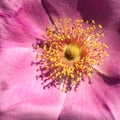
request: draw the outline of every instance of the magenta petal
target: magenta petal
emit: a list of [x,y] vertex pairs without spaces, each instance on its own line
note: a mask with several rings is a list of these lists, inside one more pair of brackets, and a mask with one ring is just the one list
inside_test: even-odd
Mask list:
[[33,22],[36,24],[34,25],[36,25],[44,30],[46,30],[46,26],[47,28],[51,23],[48,15],[45,10],[43,5],[42,4],[42,0],[28,0],[30,1],[25,0],[24,4],[25,12],[26,13],[28,18]]
[[112,9],[110,5],[110,1],[106,0],[79,0],[77,4],[77,9],[80,13],[82,17],[85,21],[87,20],[91,21],[93,18],[97,23],[101,23],[105,25],[106,23],[108,26],[108,22],[110,22],[110,18],[112,13]]
[[52,18],[62,18],[69,17],[75,19],[81,18],[82,17],[85,21],[87,20],[91,21],[93,19],[98,23],[107,24],[108,26],[108,22],[110,21],[110,19],[112,12],[111,13],[112,9],[110,5],[110,2],[109,1],[101,0],[90,0],[92,1],[86,0],[56,0],[58,1],[54,0],[43,0],[43,5],[48,13]]
[[1,31],[0,33],[1,37],[0,39],[2,43],[2,47],[11,47],[16,46],[16,47],[18,46],[31,47],[32,44],[40,33],[43,33],[43,31],[38,28],[37,27],[33,25],[32,27],[31,25],[32,23],[26,18],[23,17],[22,14],[18,14],[20,15],[19,18],[15,18],[18,16],[14,17],[6,18],[6,17],[1,19],[0,28],[1,26]]
[[78,0],[42,0],[42,3],[47,12],[50,16],[51,17],[53,18],[51,19],[60,18],[69,18],[76,19],[80,18],[80,15],[78,11],[77,10],[77,5],[76,7]]
[[57,120],[57,113],[56,109],[58,109],[57,107],[51,108],[53,107],[48,108],[40,106],[31,105],[31,104],[24,103],[22,104],[21,104],[17,106],[16,107],[16,108],[4,111],[5,112],[1,112],[0,116],[0,120]]
[[7,13],[3,11],[2,15],[1,16],[1,24],[0,22],[1,30],[1,39],[3,43],[4,41],[4,46],[2,47],[17,45],[22,46],[26,46],[30,47],[37,37],[39,37],[40,38],[43,33],[44,35],[47,25],[48,27],[51,23],[48,16],[45,11],[43,7],[41,6],[41,2],[35,1],[30,1],[28,2],[26,1],[21,4],[21,8],[13,14],[11,15],[8,11]]
[[120,1],[118,0],[108,0],[112,9],[112,17],[113,21],[116,21],[120,19],[120,6],[119,8],[120,4]]
[[104,43],[106,43],[108,45],[108,49],[107,50],[109,54],[109,57],[108,57],[104,59],[104,63],[100,65],[100,69],[104,72],[102,73],[109,77],[116,78],[120,78],[120,69],[119,65],[120,67],[120,61],[119,63],[120,59],[120,55],[119,53],[120,49],[119,45],[120,47],[120,36],[118,32],[116,32],[118,31],[112,28],[112,29],[111,31],[109,27],[109,31],[108,29],[106,33],[105,31],[105,38],[103,39]]
[[[60,112],[65,98],[65,94],[62,93],[58,90],[54,88],[44,90],[41,84],[41,80],[36,80],[35,75],[36,77],[36,68],[30,65],[35,56],[34,55],[32,49],[19,47],[15,47],[13,48],[7,48],[3,51],[1,52],[1,56],[0,65],[2,69],[0,71],[1,75],[0,80],[0,110],[3,115],[0,115],[0,120],[2,120],[3,117],[5,119],[3,120],[8,120],[7,116],[9,116],[9,120],[13,120],[12,117],[15,118],[13,117],[17,118],[14,120],[18,120],[25,115],[27,117],[26,119],[30,117],[26,115],[30,114],[33,119],[34,120],[36,117],[42,120],[56,120],[59,115]],[[47,118],[52,118],[50,119]]]
[[81,83],[76,93],[74,91],[69,94],[68,95],[66,101],[65,101],[63,109],[60,115],[59,120],[67,120],[65,119],[72,120],[119,120],[120,118],[120,101],[119,103],[120,96],[119,91],[120,93],[120,85],[115,86],[109,86],[109,85],[105,83],[103,79],[101,79],[99,75],[94,75],[91,79],[91,84],[88,83],[87,78],[86,81],[82,82]]
[[0,0],[0,15],[4,14],[2,13],[12,15],[16,13],[20,8],[22,4],[23,0]]

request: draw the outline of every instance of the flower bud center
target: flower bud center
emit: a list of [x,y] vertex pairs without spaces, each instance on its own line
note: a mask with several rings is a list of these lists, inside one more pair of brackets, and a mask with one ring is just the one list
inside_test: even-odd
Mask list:
[[76,45],[69,44],[69,46],[68,44],[65,48],[65,50],[64,54],[66,59],[72,61],[73,61],[80,58],[81,52],[80,48]]

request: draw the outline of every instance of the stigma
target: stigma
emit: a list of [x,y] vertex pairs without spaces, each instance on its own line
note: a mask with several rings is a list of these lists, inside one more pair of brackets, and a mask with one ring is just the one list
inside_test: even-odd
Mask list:
[[68,44],[70,45],[66,45],[64,52],[64,55],[67,60],[71,61],[75,61],[75,60],[80,58],[81,51],[79,47],[76,45]]
[[[54,24],[47,28],[46,30],[46,34],[42,35],[44,41],[38,38],[33,47],[36,53],[36,60],[32,63],[37,66],[38,75],[36,77],[37,79],[41,79],[44,88],[48,87],[48,88],[53,86],[58,88],[62,91],[67,92],[73,89],[76,90],[82,80],[83,80],[87,77],[90,79],[92,75],[95,70],[95,66],[99,66],[103,61],[104,63],[104,58],[105,56],[109,56],[106,50],[108,47],[106,44],[101,42],[102,41],[100,40],[104,38],[104,34],[102,31],[102,25],[97,25],[93,19],[89,25],[88,21],[78,20],[72,21],[73,20],[68,18],[64,19],[60,19],[54,20]],[[97,70],[101,73],[102,73],[101,70]]]

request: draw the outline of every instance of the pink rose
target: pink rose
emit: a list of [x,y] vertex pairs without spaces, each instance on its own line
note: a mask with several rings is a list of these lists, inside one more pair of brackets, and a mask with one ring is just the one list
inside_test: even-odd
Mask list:
[[[1,0],[0,3],[0,68],[1,66],[0,73],[0,113],[0,120],[119,120],[120,118],[120,67],[120,56],[119,52],[120,40],[120,25],[119,21],[120,17],[119,13],[120,9],[120,4],[119,0],[54,0]],[[89,20],[89,21],[93,19],[95,20],[97,24],[102,24],[105,35],[103,42],[107,44],[110,47],[106,50],[110,55],[109,57],[105,58],[104,63],[98,67],[102,68],[103,74],[93,73],[91,79],[91,84],[88,83],[88,79],[83,82],[82,81],[76,91],[73,90],[68,93],[64,93],[57,89],[53,87],[44,90],[40,80],[36,80],[36,67],[31,65],[31,61],[33,61],[36,55],[33,51],[32,45],[37,38],[41,38],[41,35],[46,33],[46,28],[52,24],[54,19],[58,19],[61,18],[71,18],[74,20],[78,19]]]

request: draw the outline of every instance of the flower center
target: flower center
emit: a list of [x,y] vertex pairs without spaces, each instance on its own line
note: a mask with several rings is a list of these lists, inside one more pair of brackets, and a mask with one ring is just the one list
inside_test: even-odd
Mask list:
[[[38,68],[37,70],[40,74],[36,77],[39,78],[43,81],[42,84],[44,84],[44,88],[54,86],[54,87],[58,86],[61,90],[66,92],[71,90],[73,87],[76,91],[76,89],[81,81],[92,76],[92,74],[96,68],[96,66],[98,66],[103,62],[104,56],[108,56],[108,53],[104,50],[109,47],[108,46],[100,41],[100,40],[104,38],[104,35],[102,31],[102,26],[100,25],[96,25],[94,20],[92,20],[92,23],[88,24],[88,20],[86,23],[82,20],[78,20],[72,21],[72,20],[67,18],[65,19],[59,19],[54,21],[54,25],[51,26],[46,29],[46,34],[42,36],[45,40],[46,41],[42,42],[41,39],[37,39],[35,46],[34,44],[33,46],[37,54],[36,55],[36,61],[32,64],[34,64],[39,67]],[[96,70],[101,73],[102,73],[101,70]]]
[[74,61],[80,58],[81,51],[79,47],[76,45],[70,44],[66,46],[64,52],[65,58],[70,61]]

